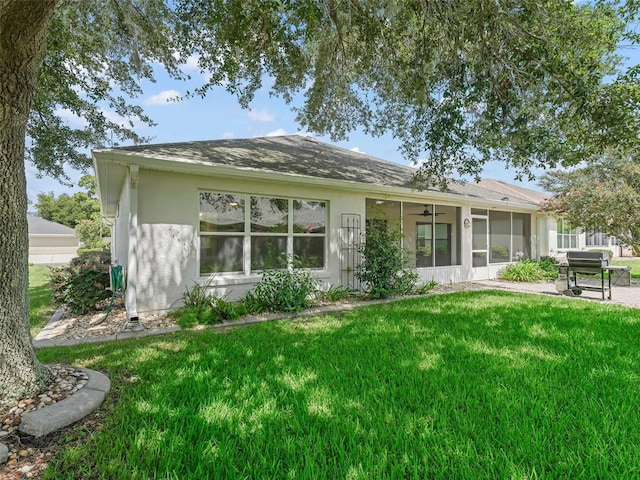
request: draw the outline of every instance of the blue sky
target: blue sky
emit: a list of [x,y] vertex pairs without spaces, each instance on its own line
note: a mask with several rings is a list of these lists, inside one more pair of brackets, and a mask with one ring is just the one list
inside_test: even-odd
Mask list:
[[[159,71],[156,83],[145,82],[142,86],[145,94],[135,101],[142,105],[149,116],[158,124],[154,127],[138,127],[137,132],[144,136],[153,137],[152,143],[160,143],[231,138],[244,138],[301,133],[306,134],[295,121],[295,114],[283,100],[268,95],[268,87],[258,91],[249,109],[242,109],[234,97],[226,93],[222,87],[216,89],[205,98],[198,97],[176,102],[171,99],[182,95],[202,82],[202,78],[197,70],[194,59],[188,59],[183,68],[194,78],[190,83],[171,80]],[[374,138],[359,132],[353,132],[348,141],[334,143],[341,147],[361,152],[376,157],[405,165],[409,164],[398,151],[399,143],[389,136]],[[26,164],[28,198],[35,202],[38,192],[70,193],[81,189],[67,187],[50,178],[37,178],[37,173],[31,164]],[[535,180],[519,182],[514,179],[515,173],[500,162],[492,162],[484,166],[482,177],[496,179],[538,190]],[[60,115],[72,126],[79,126],[83,123],[69,112],[60,111]],[[626,50],[622,54],[633,57],[629,63],[638,63],[638,52]],[[68,169],[71,180],[76,184],[82,173]],[[313,135],[319,140],[332,143],[329,138]]]

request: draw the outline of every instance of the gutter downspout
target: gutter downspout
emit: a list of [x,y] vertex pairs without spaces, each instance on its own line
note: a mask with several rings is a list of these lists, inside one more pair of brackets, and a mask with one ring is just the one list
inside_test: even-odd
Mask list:
[[137,281],[138,267],[137,263],[138,243],[138,189],[139,167],[136,163],[129,166],[129,185],[130,189],[129,196],[128,243],[128,260],[125,299],[125,305],[127,313],[127,321],[123,330],[140,330],[143,328],[139,322],[139,316],[137,312]]

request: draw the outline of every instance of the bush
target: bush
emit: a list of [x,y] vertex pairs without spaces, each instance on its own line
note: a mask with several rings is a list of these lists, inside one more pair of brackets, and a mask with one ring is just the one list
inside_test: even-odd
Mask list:
[[558,262],[555,258],[547,256],[542,256],[538,263],[540,267],[544,274],[544,278],[550,280],[556,279],[558,275],[558,268],[557,266]]
[[174,311],[171,315],[178,318],[177,323],[184,328],[192,327],[196,325],[210,325],[222,322],[226,320],[236,320],[247,313],[246,308],[240,303],[227,301],[208,291],[210,284],[201,285],[197,283],[191,289],[187,288],[183,295],[183,301],[184,305],[180,308]]
[[540,267],[539,263],[533,260],[523,260],[516,263],[508,265],[498,272],[498,278],[506,280],[521,282],[537,282],[543,280],[545,277],[545,271]]
[[[294,256],[292,260],[293,269],[284,268],[275,270],[267,270],[263,272],[261,281],[245,296],[243,302],[248,311],[252,313],[261,313],[266,311],[295,313],[311,306],[318,291],[319,280],[312,275],[311,271],[301,267],[301,262]],[[285,255],[283,265],[287,264]]]
[[401,245],[402,235],[399,229],[388,226],[386,221],[379,219],[374,219],[368,222],[365,241],[364,245],[360,246],[359,251],[363,256],[363,262],[355,268],[355,277],[363,283],[369,297],[374,298],[385,298],[398,295],[405,295],[413,292],[417,283],[418,273],[408,267],[409,254]]
[[73,314],[83,314],[96,309],[96,305],[101,301],[111,296],[111,292],[107,289],[110,284],[109,268],[110,260],[110,252],[106,250],[92,250],[84,252],[72,260],[68,266],[51,268],[50,282],[56,303],[66,305]]
[[328,302],[332,303],[351,298],[353,298],[356,294],[352,289],[346,286],[332,285],[326,290],[322,292],[322,299]]
[[433,279],[421,285],[416,286],[414,293],[418,295],[423,295],[427,293],[437,286],[439,284],[434,280]]
[[203,286],[196,282],[191,290],[187,287],[182,297],[184,308],[192,308],[198,310],[211,306],[216,297],[209,293],[207,291],[210,285],[208,282]]

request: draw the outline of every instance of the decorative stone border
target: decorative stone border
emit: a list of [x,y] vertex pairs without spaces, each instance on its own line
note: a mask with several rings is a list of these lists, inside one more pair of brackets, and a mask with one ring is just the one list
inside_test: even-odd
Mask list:
[[110,380],[105,374],[89,369],[77,368],[88,375],[88,381],[86,385],[75,393],[60,401],[23,415],[19,430],[30,435],[37,437],[45,435],[53,431],[71,424],[83,418],[97,408],[104,400],[106,394],[110,389]]

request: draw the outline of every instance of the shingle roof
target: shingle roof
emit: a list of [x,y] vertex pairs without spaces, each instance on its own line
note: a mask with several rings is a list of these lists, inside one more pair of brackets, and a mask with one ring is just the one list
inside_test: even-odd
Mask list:
[[[354,182],[382,186],[412,188],[411,181],[416,170],[410,167],[391,162],[321,142],[309,137],[297,135],[251,138],[142,145],[115,148],[111,151],[129,152],[154,158],[178,161],[194,161],[251,170],[265,171],[284,174]],[[450,183],[448,193],[492,200],[499,200],[505,195],[470,184]],[[435,189],[426,190],[439,191]]]
[[541,192],[507,183],[500,180],[490,179],[483,179],[477,183],[477,185],[488,190],[501,193],[507,196],[528,201],[532,203],[539,204],[548,198],[547,194]]
[[75,235],[74,229],[58,223],[46,220],[33,214],[27,214],[28,228],[28,233],[31,235]]

